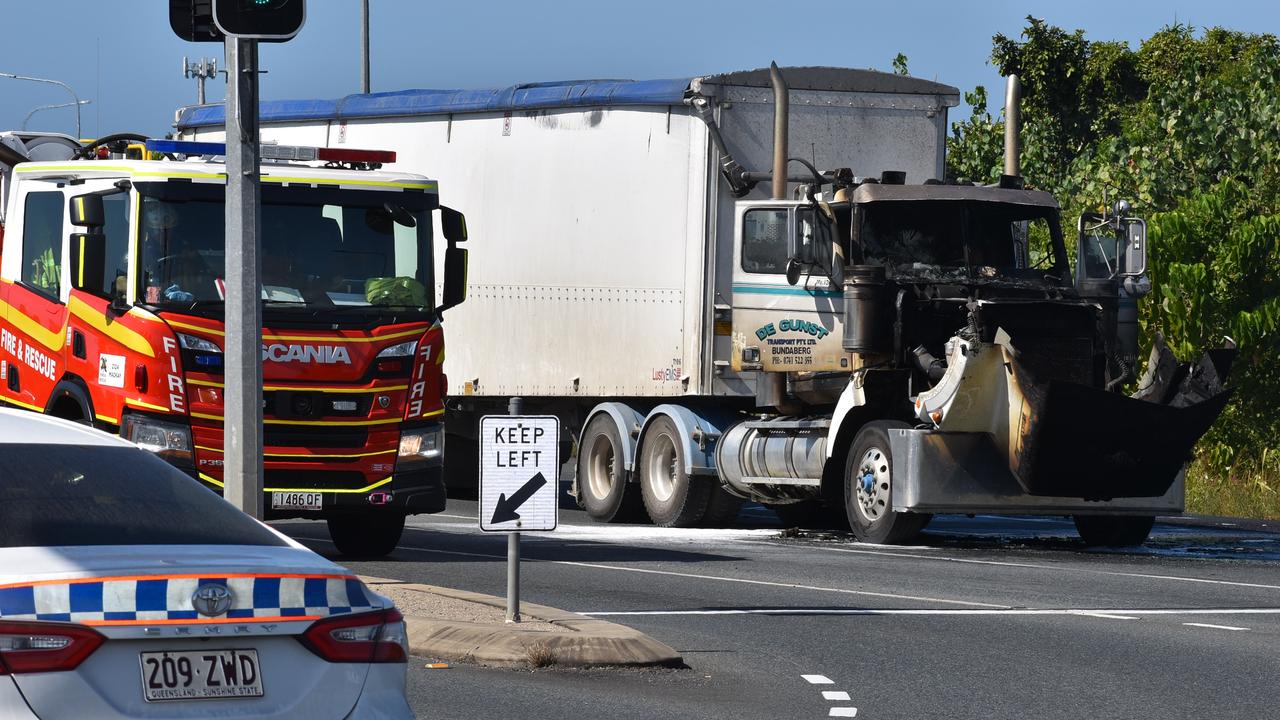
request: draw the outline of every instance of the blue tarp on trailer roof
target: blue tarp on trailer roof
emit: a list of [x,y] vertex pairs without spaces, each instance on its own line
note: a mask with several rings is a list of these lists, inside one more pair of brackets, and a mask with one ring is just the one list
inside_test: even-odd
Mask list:
[[[693,78],[638,81],[622,80],[588,80],[529,84],[500,88],[457,90],[422,89],[382,93],[348,95],[338,100],[287,100],[262,102],[259,108],[262,122],[307,120],[322,121],[378,117],[432,115],[453,113],[496,112],[590,106],[669,105],[681,104]],[[224,105],[219,104],[183,108],[176,124],[179,129],[223,125],[225,113]]]

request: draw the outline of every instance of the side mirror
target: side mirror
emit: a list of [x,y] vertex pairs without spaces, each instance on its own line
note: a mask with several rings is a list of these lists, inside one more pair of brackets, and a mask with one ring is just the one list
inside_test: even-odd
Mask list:
[[466,299],[468,252],[465,248],[449,247],[445,252],[443,296],[439,310],[443,311],[461,304]]
[[816,259],[815,252],[817,233],[815,218],[815,214],[811,212],[795,212],[794,217],[794,224],[787,236],[787,246],[788,258],[792,263],[804,266],[813,265]]
[[[71,285],[73,289],[92,293],[96,295],[104,295],[103,279],[106,266],[106,235],[100,232],[75,233],[70,236]],[[98,196],[99,208],[102,199]]]
[[1145,221],[1135,218],[1125,221],[1124,231],[1126,235],[1126,243],[1124,251],[1124,263],[1121,274],[1128,277],[1136,277],[1144,274],[1147,266],[1146,227]]
[[442,233],[450,244],[467,240],[467,233],[465,217],[462,212],[444,206],[440,207]]
[[93,193],[73,197],[69,204],[70,221],[74,226],[89,228],[101,228],[105,223],[105,214],[102,194]]

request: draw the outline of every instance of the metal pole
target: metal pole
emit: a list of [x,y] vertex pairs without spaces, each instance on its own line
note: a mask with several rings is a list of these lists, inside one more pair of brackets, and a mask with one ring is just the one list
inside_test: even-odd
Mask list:
[[[520,606],[520,533],[516,531],[508,533],[507,601],[506,622],[513,623],[521,623]],[[509,415],[518,416],[523,413],[523,399],[519,397],[513,397],[509,399],[508,411]]]
[[226,200],[225,311],[226,325],[224,415],[224,498],[255,518],[263,517],[261,314],[259,282],[260,262],[256,246],[259,233],[259,207],[258,64],[257,41],[229,37],[225,40],[229,72],[226,105]]
[[0,77],[59,85],[67,90],[72,96],[75,101],[76,115],[76,139],[81,140],[81,123],[80,100],[72,88],[67,84],[56,80],[32,77],[0,72]]
[[362,20],[361,24],[362,32],[361,65],[362,79],[361,92],[367,95],[370,91],[369,24],[369,0],[362,0]]
[[[28,113],[22,124],[21,129],[25,131],[30,120],[37,112],[44,110],[60,108],[65,107],[69,107],[74,104],[69,102],[40,106],[35,108]],[[90,104],[92,100],[79,100],[78,104],[83,105]]]
[[1010,75],[1007,79],[1005,107],[1004,162],[1004,174],[1010,176],[1020,176],[1020,156],[1021,146],[1020,131],[1021,121],[1020,108],[1021,88],[1020,81],[1017,75]]

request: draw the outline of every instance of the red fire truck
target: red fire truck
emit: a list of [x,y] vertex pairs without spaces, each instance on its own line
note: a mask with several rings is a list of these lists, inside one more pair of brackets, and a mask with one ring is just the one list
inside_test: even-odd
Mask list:
[[[444,344],[440,316],[465,295],[465,222],[460,213],[439,206],[436,182],[415,174],[377,169],[394,161],[394,152],[263,146],[260,250],[263,321],[264,508],[267,518],[324,518],[339,552],[366,555],[386,554],[398,543],[407,514],[440,512],[446,506],[443,480]],[[0,132],[0,163],[4,214],[0,219],[0,403],[73,419],[119,434],[156,453],[217,491],[223,484],[224,199],[226,178],[222,144],[148,140],[147,155],[162,154],[163,160],[128,159],[127,146],[144,138],[112,135],[85,146],[67,136]],[[445,241],[436,300],[437,224]]]

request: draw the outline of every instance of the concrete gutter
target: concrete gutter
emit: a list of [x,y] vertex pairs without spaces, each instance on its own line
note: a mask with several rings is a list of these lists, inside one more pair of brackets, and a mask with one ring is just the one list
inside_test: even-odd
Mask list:
[[[507,605],[504,598],[450,588],[362,576],[363,581],[374,591],[395,599],[406,619],[410,652],[421,657],[502,666],[525,666],[537,664],[553,664],[559,666],[684,666],[682,657],[676,650],[632,628],[537,604],[521,602],[522,623],[506,623],[501,619]],[[409,598],[419,598],[442,603],[451,608],[472,606],[488,619],[482,622],[457,619],[449,615],[473,617],[478,613],[444,612],[430,615],[414,614],[414,602],[403,602]]]

